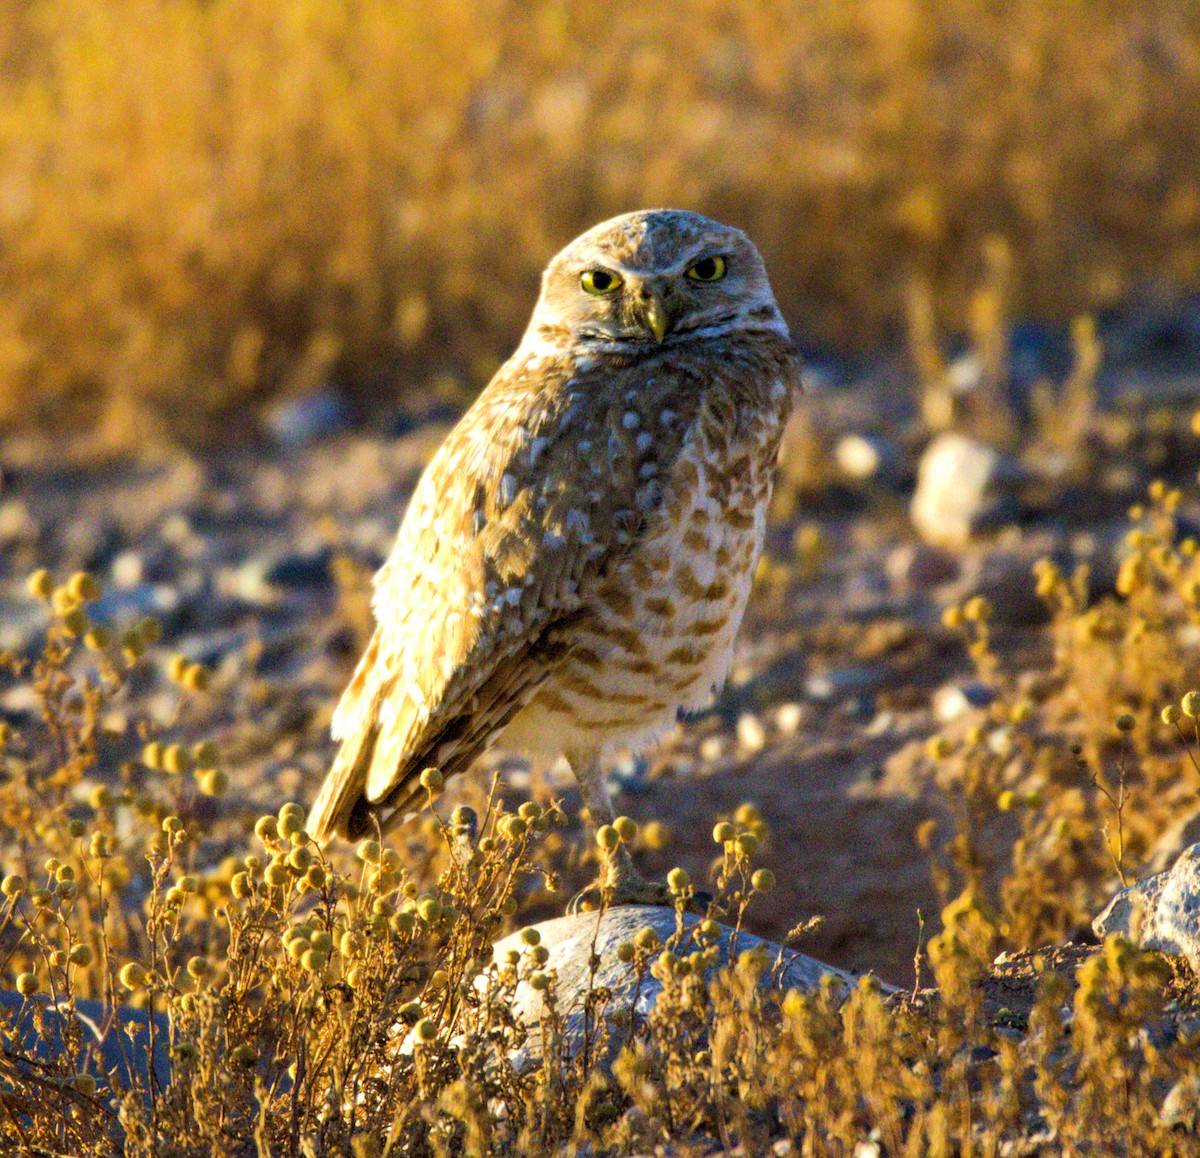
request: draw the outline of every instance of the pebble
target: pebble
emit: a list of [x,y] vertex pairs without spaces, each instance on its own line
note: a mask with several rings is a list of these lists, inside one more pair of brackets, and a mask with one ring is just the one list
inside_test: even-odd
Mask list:
[[749,753],[753,754],[762,750],[766,743],[766,734],[762,724],[756,715],[744,713],[737,720],[736,730],[737,740],[740,748]]
[[263,415],[263,423],[274,439],[285,448],[294,450],[341,431],[349,421],[349,409],[343,397],[334,390],[323,390],[303,397],[288,399],[267,408]]
[[931,706],[937,720],[942,723],[947,723],[977,709],[987,708],[995,699],[997,694],[993,688],[978,679],[944,685],[935,691],[931,699]]
[[775,725],[780,734],[786,736],[794,735],[798,731],[804,720],[805,710],[801,704],[794,702],[786,702],[777,708],[775,718]]
[[835,461],[842,474],[857,483],[874,481],[886,484],[897,484],[902,476],[902,462],[900,453],[893,443],[883,437],[856,433],[843,436],[837,443],[834,450]]

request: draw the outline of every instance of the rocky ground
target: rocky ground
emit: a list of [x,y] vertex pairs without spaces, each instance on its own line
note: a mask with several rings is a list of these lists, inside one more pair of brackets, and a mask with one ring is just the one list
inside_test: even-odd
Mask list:
[[[799,946],[816,959],[910,985],[922,913],[928,938],[941,905],[917,828],[949,813],[919,754],[937,727],[986,706],[992,690],[978,678],[959,637],[941,625],[943,608],[981,592],[995,605],[994,645],[1018,677],[1048,662],[1043,613],[1028,576],[1037,557],[1091,562],[1095,589],[1111,586],[1129,505],[1153,477],[1194,478],[1196,442],[1189,425],[1200,391],[1190,331],[1168,348],[1126,323],[1126,348],[1100,380],[1096,415],[1072,453],[1086,457],[1086,474],[1063,468],[1052,422],[1023,418],[1033,436],[996,454],[976,445],[941,445],[953,464],[952,484],[936,496],[930,430],[905,370],[886,362],[858,368],[814,362],[805,403],[789,438],[767,556],[740,640],[732,679],[711,710],[681,724],[656,753],[614,767],[621,809],[641,821],[664,819],[673,836],[665,850],[644,852],[644,869],[659,874],[678,862],[702,879],[712,858],[711,825],[746,800],[757,804],[771,832],[766,859],[779,884],[755,909],[750,930],[777,940],[810,915],[824,920]],[[213,690],[184,711],[170,682],[142,676],[103,722],[130,759],[142,746],[132,721],[144,715],[179,736],[212,738],[220,745],[231,779],[227,794],[188,800],[212,833],[205,852],[215,860],[240,843],[253,817],[290,799],[310,801],[330,759],[329,718],[368,629],[367,582],[388,548],[419,470],[448,427],[432,420],[390,437],[338,429],[338,408],[282,409],[264,434],[200,456],[173,449],[101,464],[29,439],[11,438],[0,449],[0,647],[31,656],[43,638],[44,610],[24,593],[24,579],[33,568],[92,569],[106,586],[94,615],[116,627],[153,613],[165,628],[152,662],[161,669],[180,652],[213,668]],[[574,816],[570,777],[494,754],[510,795],[561,793]],[[6,680],[0,691],[0,714],[14,723],[37,707],[23,684]],[[978,386],[978,369],[966,358],[948,402],[953,406]],[[919,471],[927,494],[916,526],[909,511]],[[560,894],[537,901],[530,916],[554,916]],[[565,892],[583,882],[588,866],[568,866]],[[446,806],[480,791],[465,783],[447,792]],[[1050,342],[1037,365],[1054,362]],[[978,478],[977,495],[960,480]]]

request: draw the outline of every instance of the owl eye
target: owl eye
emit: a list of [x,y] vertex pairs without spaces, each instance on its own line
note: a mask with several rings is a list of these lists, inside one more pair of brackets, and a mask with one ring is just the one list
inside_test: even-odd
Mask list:
[[598,296],[610,294],[619,289],[623,282],[616,274],[604,269],[593,269],[582,272],[580,279],[581,288],[587,293]]
[[710,256],[700,260],[687,270],[687,275],[690,279],[706,282],[713,282],[722,279],[727,271],[727,264],[725,258],[720,256]]

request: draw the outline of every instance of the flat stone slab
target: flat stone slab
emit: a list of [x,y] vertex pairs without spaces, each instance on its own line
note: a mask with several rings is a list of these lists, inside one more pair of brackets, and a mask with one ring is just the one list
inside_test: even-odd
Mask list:
[[1169,870],[1151,876],[1120,891],[1093,923],[1093,929],[1100,936],[1119,934],[1139,946],[1166,954],[1185,957],[1194,971],[1200,974],[1200,842],[1185,849]]
[[[664,986],[646,970],[639,980],[637,968],[619,959],[617,950],[649,926],[664,945],[677,933],[677,913],[673,908],[629,905],[609,909],[602,914],[584,913],[552,919],[534,926],[549,957],[539,970],[556,974],[555,1000],[569,1048],[582,1041],[585,1030],[585,1000],[590,989],[605,988],[611,993],[608,1011],[631,1008],[642,1017],[651,1011]],[[858,975],[823,964],[803,954],[723,924],[715,943],[718,953],[713,969],[733,963],[745,950],[764,952],[769,965],[763,976],[763,984],[812,991],[831,981],[845,997],[858,981]],[[520,978],[511,1006],[514,1018],[531,1032],[533,1055],[539,1051],[544,996],[529,984],[530,967],[523,962],[519,969]],[[517,932],[494,945],[494,958],[500,962],[510,949],[527,956],[529,947]],[[683,920],[685,938],[677,950],[681,958],[699,947],[689,933],[703,918],[685,913]],[[590,965],[593,954],[598,958],[594,972]],[[894,987],[880,984],[886,992]]]

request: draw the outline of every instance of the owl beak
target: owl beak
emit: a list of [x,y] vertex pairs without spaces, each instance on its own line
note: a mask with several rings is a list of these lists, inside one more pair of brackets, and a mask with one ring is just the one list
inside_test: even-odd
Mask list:
[[642,314],[645,325],[659,343],[663,341],[670,324],[670,319],[662,304],[656,296],[650,296],[643,308]]

